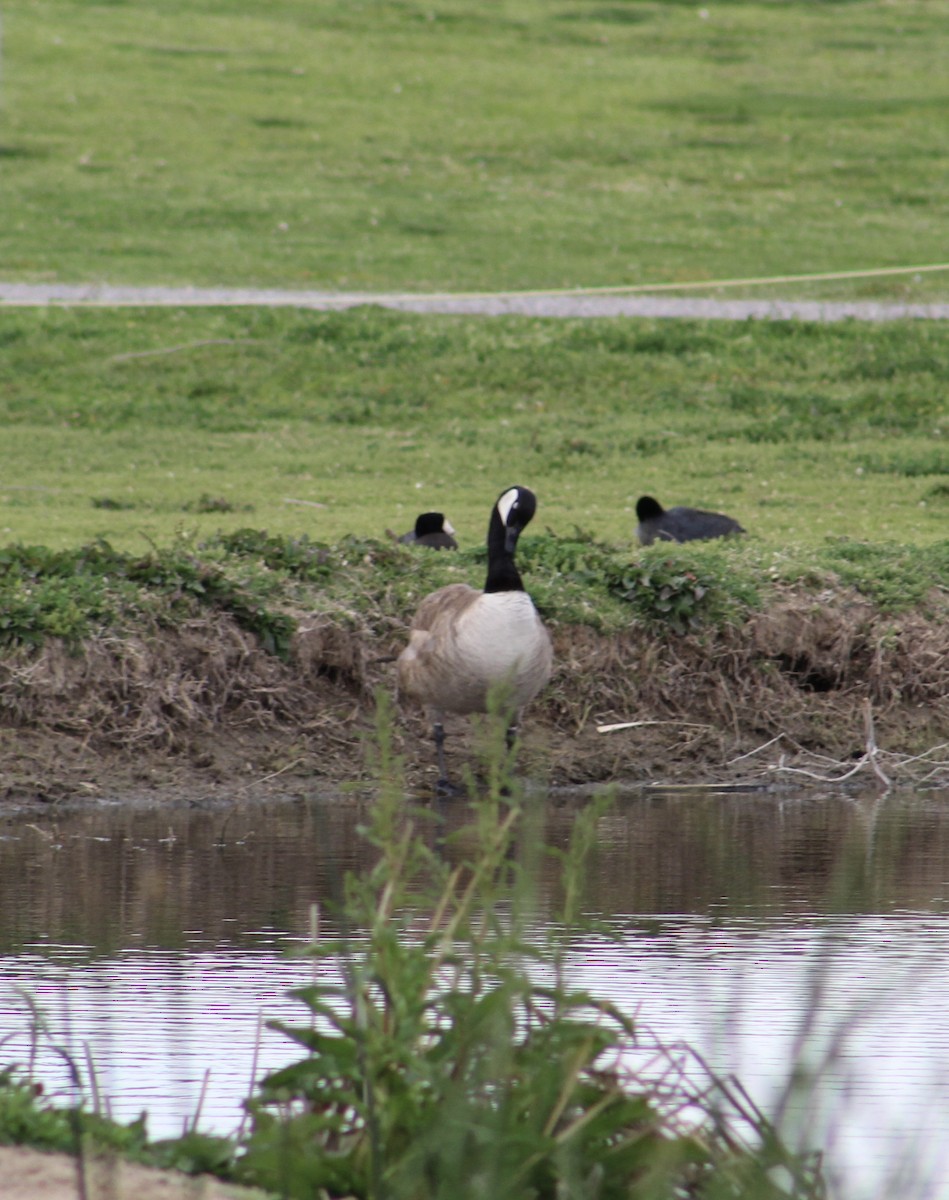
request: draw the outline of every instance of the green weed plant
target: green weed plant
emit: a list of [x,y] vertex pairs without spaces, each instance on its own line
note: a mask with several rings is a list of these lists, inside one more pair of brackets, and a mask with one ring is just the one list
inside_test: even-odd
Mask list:
[[[570,850],[564,855],[562,908],[549,920],[547,939],[535,933],[536,912],[528,878],[538,832],[513,780],[503,738],[507,714],[495,713],[495,735],[486,752],[486,790],[478,791],[471,823],[445,844],[428,814],[407,811],[400,765],[392,753],[389,714],[380,697],[378,740],[380,786],[366,834],[378,853],[377,865],[367,877],[348,876],[344,909],[331,918],[338,933],[321,933],[310,948],[316,962],[312,984],[295,992],[308,1016],[304,1024],[273,1023],[304,1051],[301,1059],[267,1076],[248,1105],[252,1126],[241,1162],[240,1177],[297,1200],[320,1194],[370,1198],[581,1197],[803,1197],[823,1194],[813,1163],[790,1154],[762,1117],[747,1141],[736,1131],[744,1119],[722,1085],[672,1098],[635,1075],[622,1059],[639,1051],[641,1038],[629,1017],[571,984],[567,963],[571,942],[581,929],[584,863],[607,801],[594,803],[579,817]],[[674,1107],[695,1102],[704,1115],[687,1124],[676,1119]]]
[[[233,1179],[291,1200],[338,1197],[372,1200],[472,1200],[477,1197],[666,1200],[685,1195],[712,1200],[819,1200],[825,1193],[816,1156],[791,1153],[774,1128],[734,1084],[711,1076],[698,1058],[683,1072],[683,1046],[667,1051],[625,1014],[573,984],[569,959],[576,939],[593,928],[584,916],[586,864],[611,798],[605,794],[584,808],[565,851],[544,846],[539,812],[526,802],[513,773],[516,756],[504,739],[510,715],[497,697],[481,742],[480,784],[469,775],[470,811],[460,819],[411,807],[392,742],[392,712],[381,692],[372,755],[378,784],[364,833],[378,858],[369,874],[346,873],[341,903],[312,941],[313,982],[293,992],[307,1017],[303,1023],[273,1022],[303,1053],[298,1060],[263,1077],[246,1103],[249,1123],[230,1138],[201,1133],[196,1115],[181,1138],[151,1141],[145,1113],[127,1125],[110,1120],[94,1081],[62,1050],[72,1082],[67,1095],[47,1095],[34,1076],[37,1047],[50,1033],[33,1001],[29,1061],[0,1070],[0,1144],[28,1144],[77,1156],[110,1154],[153,1165]],[[532,883],[541,855],[558,856],[562,883],[552,911],[540,912]],[[648,1057],[651,1072],[634,1066]]]

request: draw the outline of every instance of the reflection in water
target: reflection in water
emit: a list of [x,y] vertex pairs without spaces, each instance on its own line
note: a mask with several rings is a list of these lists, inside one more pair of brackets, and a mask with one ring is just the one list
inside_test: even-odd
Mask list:
[[15,951],[40,941],[87,946],[91,954],[109,954],[133,945],[177,950],[193,944],[193,930],[206,945],[245,944],[277,932],[306,930],[308,906],[317,899],[327,903],[338,897],[344,872],[361,864],[367,850],[356,829],[363,813],[356,804],[285,803],[234,808],[132,810],[115,807],[0,823],[0,951]]
[[[588,910],[607,919],[618,939],[590,937],[575,946],[572,963],[584,985],[621,1005],[667,1039],[691,1041],[722,1071],[734,1071],[766,1110],[774,1111],[797,1047],[806,1065],[817,1068],[828,1049],[836,1051],[810,1111],[789,1111],[801,1132],[831,1143],[831,1169],[847,1175],[846,1197],[949,1195],[949,1184],[925,1191],[921,1179],[947,1176],[949,1161],[936,1162],[949,1130],[949,797],[918,795],[884,798],[662,795],[624,795],[602,823],[588,878]],[[313,964],[286,952],[304,944],[312,902],[331,912],[346,870],[365,869],[372,860],[356,829],[366,810],[353,799],[205,810],[115,809],[10,818],[0,826],[0,1037],[15,1033],[1,1060],[25,1058],[27,1015],[16,986],[36,998],[57,1037],[82,1063],[87,1043],[102,1092],[122,1120],[147,1109],[153,1136],[174,1135],[201,1107],[201,1127],[232,1131],[254,1072],[282,1064],[297,1053],[283,1037],[260,1027],[260,1017],[302,1020],[305,1013],[285,993],[308,978]],[[568,838],[578,800],[559,796],[540,810],[546,839],[557,846]],[[559,864],[544,858],[537,872],[540,914],[556,906]],[[44,1061],[44,1078],[65,1082],[61,1062]],[[448,810],[449,825],[466,821],[463,804]],[[895,1186],[891,1175],[909,1165],[917,1174]]]
[[[790,1063],[797,1059],[824,1079],[806,1105],[792,1101],[784,1131],[828,1148],[828,1165],[837,1178],[840,1196],[949,1196],[949,1186],[930,1191],[923,1182],[947,1178],[949,1043],[949,925],[922,914],[885,917],[849,916],[829,920],[803,919],[791,927],[782,922],[717,924],[698,918],[674,920],[657,939],[625,939],[621,946],[587,946],[576,968],[586,987],[629,1010],[638,1007],[645,1024],[667,1041],[683,1041],[700,1049],[720,1074],[734,1074],[769,1115],[781,1108]],[[913,1171],[913,1179],[894,1187],[895,1171]]]
[[[111,1115],[126,1122],[147,1109],[151,1136],[177,1136],[197,1116],[199,1127],[232,1133],[241,1119],[240,1101],[250,1093],[255,1070],[275,1068],[293,1057],[287,1039],[266,1028],[263,1022],[276,1017],[300,1022],[301,1007],[286,998],[287,991],[308,981],[310,964],[267,951],[194,951],[125,951],[110,958],[71,965],[67,958],[30,955],[0,962],[0,970],[7,984],[23,986],[41,1007],[49,1024],[83,1068],[86,1046],[91,1047],[98,1089],[110,1102]],[[5,1049],[3,1061],[24,1061],[28,1050],[23,1007],[12,1004],[11,987],[0,998],[0,1029],[21,1031]],[[40,1073],[49,1087],[68,1089],[67,1066],[50,1052],[43,1056]]]

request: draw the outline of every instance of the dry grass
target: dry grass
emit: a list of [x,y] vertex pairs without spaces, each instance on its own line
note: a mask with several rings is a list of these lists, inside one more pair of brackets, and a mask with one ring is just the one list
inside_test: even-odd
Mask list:
[[[559,785],[612,780],[678,782],[771,782],[780,777],[840,782],[861,762],[879,781],[949,782],[945,732],[949,725],[949,623],[940,615],[882,616],[846,589],[818,598],[788,590],[744,626],[679,637],[659,636],[636,624],[621,634],[602,635],[585,627],[553,626],[557,668],[549,689],[528,713],[525,725],[525,770]],[[132,638],[93,638],[77,656],[53,642],[38,652],[23,652],[0,661],[1,724],[16,734],[2,751],[5,794],[62,795],[110,786],[109,770],[124,761],[141,786],[166,786],[177,778],[183,787],[298,785],[302,777],[354,781],[365,771],[360,739],[372,728],[375,688],[395,686],[389,659],[405,635],[388,627],[376,637],[367,619],[351,614],[342,620],[319,614],[301,618],[288,663],[262,652],[255,639],[222,614],[191,620],[174,629],[155,628]],[[406,711],[400,729],[401,746],[419,783],[431,769],[429,733],[421,714]],[[472,751],[470,722],[457,721],[449,752],[459,757]]]

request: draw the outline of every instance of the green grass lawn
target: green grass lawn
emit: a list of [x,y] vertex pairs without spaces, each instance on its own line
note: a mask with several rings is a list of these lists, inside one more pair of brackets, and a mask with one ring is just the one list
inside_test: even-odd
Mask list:
[[[0,278],[434,289],[528,288],[748,276],[938,261],[945,256],[948,2],[714,3],[469,0],[308,0],[90,3],[38,0],[4,8]],[[321,540],[407,529],[420,509],[444,508],[467,546],[482,540],[492,499],[513,480],[533,485],[541,500],[536,530],[582,531],[623,546],[632,542],[639,494],[731,512],[766,546],[815,547],[834,537],[924,545],[947,537],[945,333],[939,324],[853,325],[473,319],[361,311],[335,315],[246,309],[0,312],[0,409],[6,450],[0,492],[0,540],[68,547],[101,536],[124,548],[246,526]],[[802,286],[793,295],[944,297],[947,275]]]
[[945,338],[939,323],[911,322],[889,325],[472,318],[411,315],[366,308],[335,315],[286,310],[33,310],[0,313],[0,413],[6,450],[0,500],[0,541],[67,547],[102,535],[118,547],[140,550],[183,531],[207,534],[246,526],[321,540],[402,532],[428,507],[446,511],[466,547],[483,542],[490,506],[501,489],[516,480],[537,490],[541,509],[532,532],[583,530],[603,541],[631,543],[638,495],[727,511],[767,547],[815,547],[834,537],[924,545],[945,539],[949,509]]
[[[938,263],[947,257],[945,164],[949,145],[948,0],[695,3],[653,0],[424,0],[178,0],[87,3],[76,0],[17,0],[5,6],[0,131],[0,276],[13,280],[176,282],[423,290],[621,285]],[[945,298],[949,274],[801,286],[793,294]]]

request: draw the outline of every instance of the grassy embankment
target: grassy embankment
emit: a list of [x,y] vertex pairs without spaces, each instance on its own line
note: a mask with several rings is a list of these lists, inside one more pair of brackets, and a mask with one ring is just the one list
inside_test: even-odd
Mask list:
[[[419,507],[445,507],[469,548],[480,543],[491,499],[514,478],[538,490],[542,514],[523,547],[532,588],[567,651],[545,709],[555,779],[707,769],[781,732],[843,758],[864,744],[859,700],[872,700],[890,749],[916,752],[939,740],[945,553],[945,355],[937,326],[811,328],[399,318],[367,313],[328,317],[250,311],[6,314],[1,320],[6,466],[1,517],[6,541],[81,553],[83,572],[35,556],[7,572],[6,644],[100,634],[86,649],[87,672],[47,648],[48,670],[10,660],[3,689],[8,726],[71,731],[83,745],[186,749],[226,777],[215,730],[229,723],[264,740],[252,757],[259,770],[353,770],[337,720],[387,675],[370,661],[390,649],[423,588],[482,570],[471,560],[423,563],[381,551],[326,550],[315,574],[292,546],[258,552],[264,537],[333,543],[408,527]],[[938,105],[945,4],[731,5],[630,4],[586,9],[513,2],[480,14],[460,4],[107,6],[50,3],[14,9],[5,22],[3,273],[7,278],[428,289],[602,285],[882,267],[933,260],[944,199]],[[641,556],[632,544],[633,503],[640,493],[731,510],[752,532],[748,546]],[[285,674],[217,627],[195,648],[146,636],[120,650],[103,633],[171,626],[211,605],[275,646],[302,613],[329,613]],[[793,295],[927,299],[944,295],[944,275],[799,285]],[[688,640],[629,617],[661,616],[669,587],[680,617],[730,614],[745,630]],[[169,560],[103,571],[77,549],[101,536],[119,551]],[[577,748],[594,723],[633,717],[680,722]],[[43,747],[9,776],[43,789]],[[763,625],[748,614],[773,607],[782,582],[800,594]],[[242,549],[201,544],[242,527],[259,531]],[[577,620],[621,639],[595,645],[572,632]],[[539,541],[547,527],[571,545]]]
[[[534,486],[542,506],[520,549],[527,581],[558,642],[558,674],[534,721],[547,730],[532,765],[556,779],[701,775],[783,732],[809,749],[845,758],[865,745],[861,700],[873,703],[884,748],[907,755],[931,748],[946,717],[947,458],[941,329],[927,322],[895,326],[495,320],[402,316],[369,309],[340,315],[247,311],[6,314],[0,398],[12,460],[5,487],[5,705],[10,725],[69,731],[94,746],[186,751],[215,778],[228,775],[221,731],[230,730],[259,773],[353,774],[348,721],[392,675],[378,660],[397,650],[419,596],[443,582],[482,577],[484,532],[495,495],[513,480]],[[726,509],[750,531],[740,543],[640,550],[633,540],[635,498],[642,492]],[[461,535],[459,555],[420,554],[386,540],[426,507],[444,508]],[[595,724],[643,718],[660,722],[619,738],[598,737]]]

